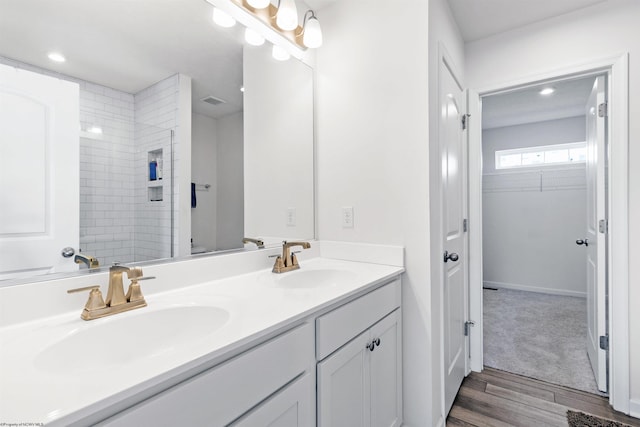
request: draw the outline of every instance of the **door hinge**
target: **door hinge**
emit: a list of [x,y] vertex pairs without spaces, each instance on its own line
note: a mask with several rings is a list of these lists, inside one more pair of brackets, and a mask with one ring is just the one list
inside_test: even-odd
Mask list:
[[467,232],[468,230],[468,221],[467,219],[463,219],[463,232]]
[[603,219],[599,221],[599,232],[605,234],[609,233],[608,232],[608,220],[605,220]]
[[474,323],[476,322],[469,320],[464,323],[464,336],[469,336],[470,334],[470,327],[476,324]]
[[461,123],[462,121],[462,130],[466,130],[468,125],[469,118],[472,117],[470,116],[472,115],[464,113],[466,114],[462,114]]
[[609,337],[607,336],[600,336],[599,339],[599,343],[600,349],[605,350],[609,350]]
[[604,102],[598,105],[598,116],[601,117],[607,117],[608,115],[608,103],[606,102]]

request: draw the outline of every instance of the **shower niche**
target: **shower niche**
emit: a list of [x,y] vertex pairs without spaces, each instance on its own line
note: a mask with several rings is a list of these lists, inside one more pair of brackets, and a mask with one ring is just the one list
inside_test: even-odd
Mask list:
[[148,151],[147,156],[148,169],[147,174],[148,200],[151,202],[156,202],[163,201],[163,169],[164,165],[163,156],[163,148]]

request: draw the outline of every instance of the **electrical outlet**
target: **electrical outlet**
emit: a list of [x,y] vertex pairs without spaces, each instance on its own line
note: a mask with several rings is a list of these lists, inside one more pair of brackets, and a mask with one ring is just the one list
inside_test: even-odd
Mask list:
[[354,226],[354,214],[353,207],[343,207],[342,210],[342,227],[345,228],[353,228]]
[[286,226],[287,226],[291,227],[296,226],[296,208],[287,208],[286,215]]

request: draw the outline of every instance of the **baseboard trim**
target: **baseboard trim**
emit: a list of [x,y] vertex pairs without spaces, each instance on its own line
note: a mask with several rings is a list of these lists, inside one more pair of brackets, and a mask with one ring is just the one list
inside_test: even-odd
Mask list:
[[555,295],[568,296],[586,298],[586,292],[581,292],[548,288],[539,287],[517,284],[489,281],[483,281],[483,286],[485,287],[503,289],[517,290],[524,291],[540,293]]
[[630,414],[629,415],[636,418],[640,418],[640,400],[635,399],[631,399],[629,405]]

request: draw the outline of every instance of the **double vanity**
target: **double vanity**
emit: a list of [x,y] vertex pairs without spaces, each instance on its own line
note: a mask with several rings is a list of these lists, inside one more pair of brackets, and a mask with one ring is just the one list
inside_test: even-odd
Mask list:
[[145,276],[156,279],[137,283],[141,273],[134,269],[135,286],[140,286],[148,306],[88,321],[80,319],[87,293],[67,294],[67,290],[97,285],[105,292],[110,276],[106,273],[0,288],[0,422],[120,426],[143,425],[296,426],[363,425],[400,426],[402,419],[401,288],[400,279],[403,269],[403,248],[331,242],[311,242],[311,248],[298,253],[299,269],[279,274],[272,272],[275,258],[282,250],[276,248],[225,254],[143,267]]

